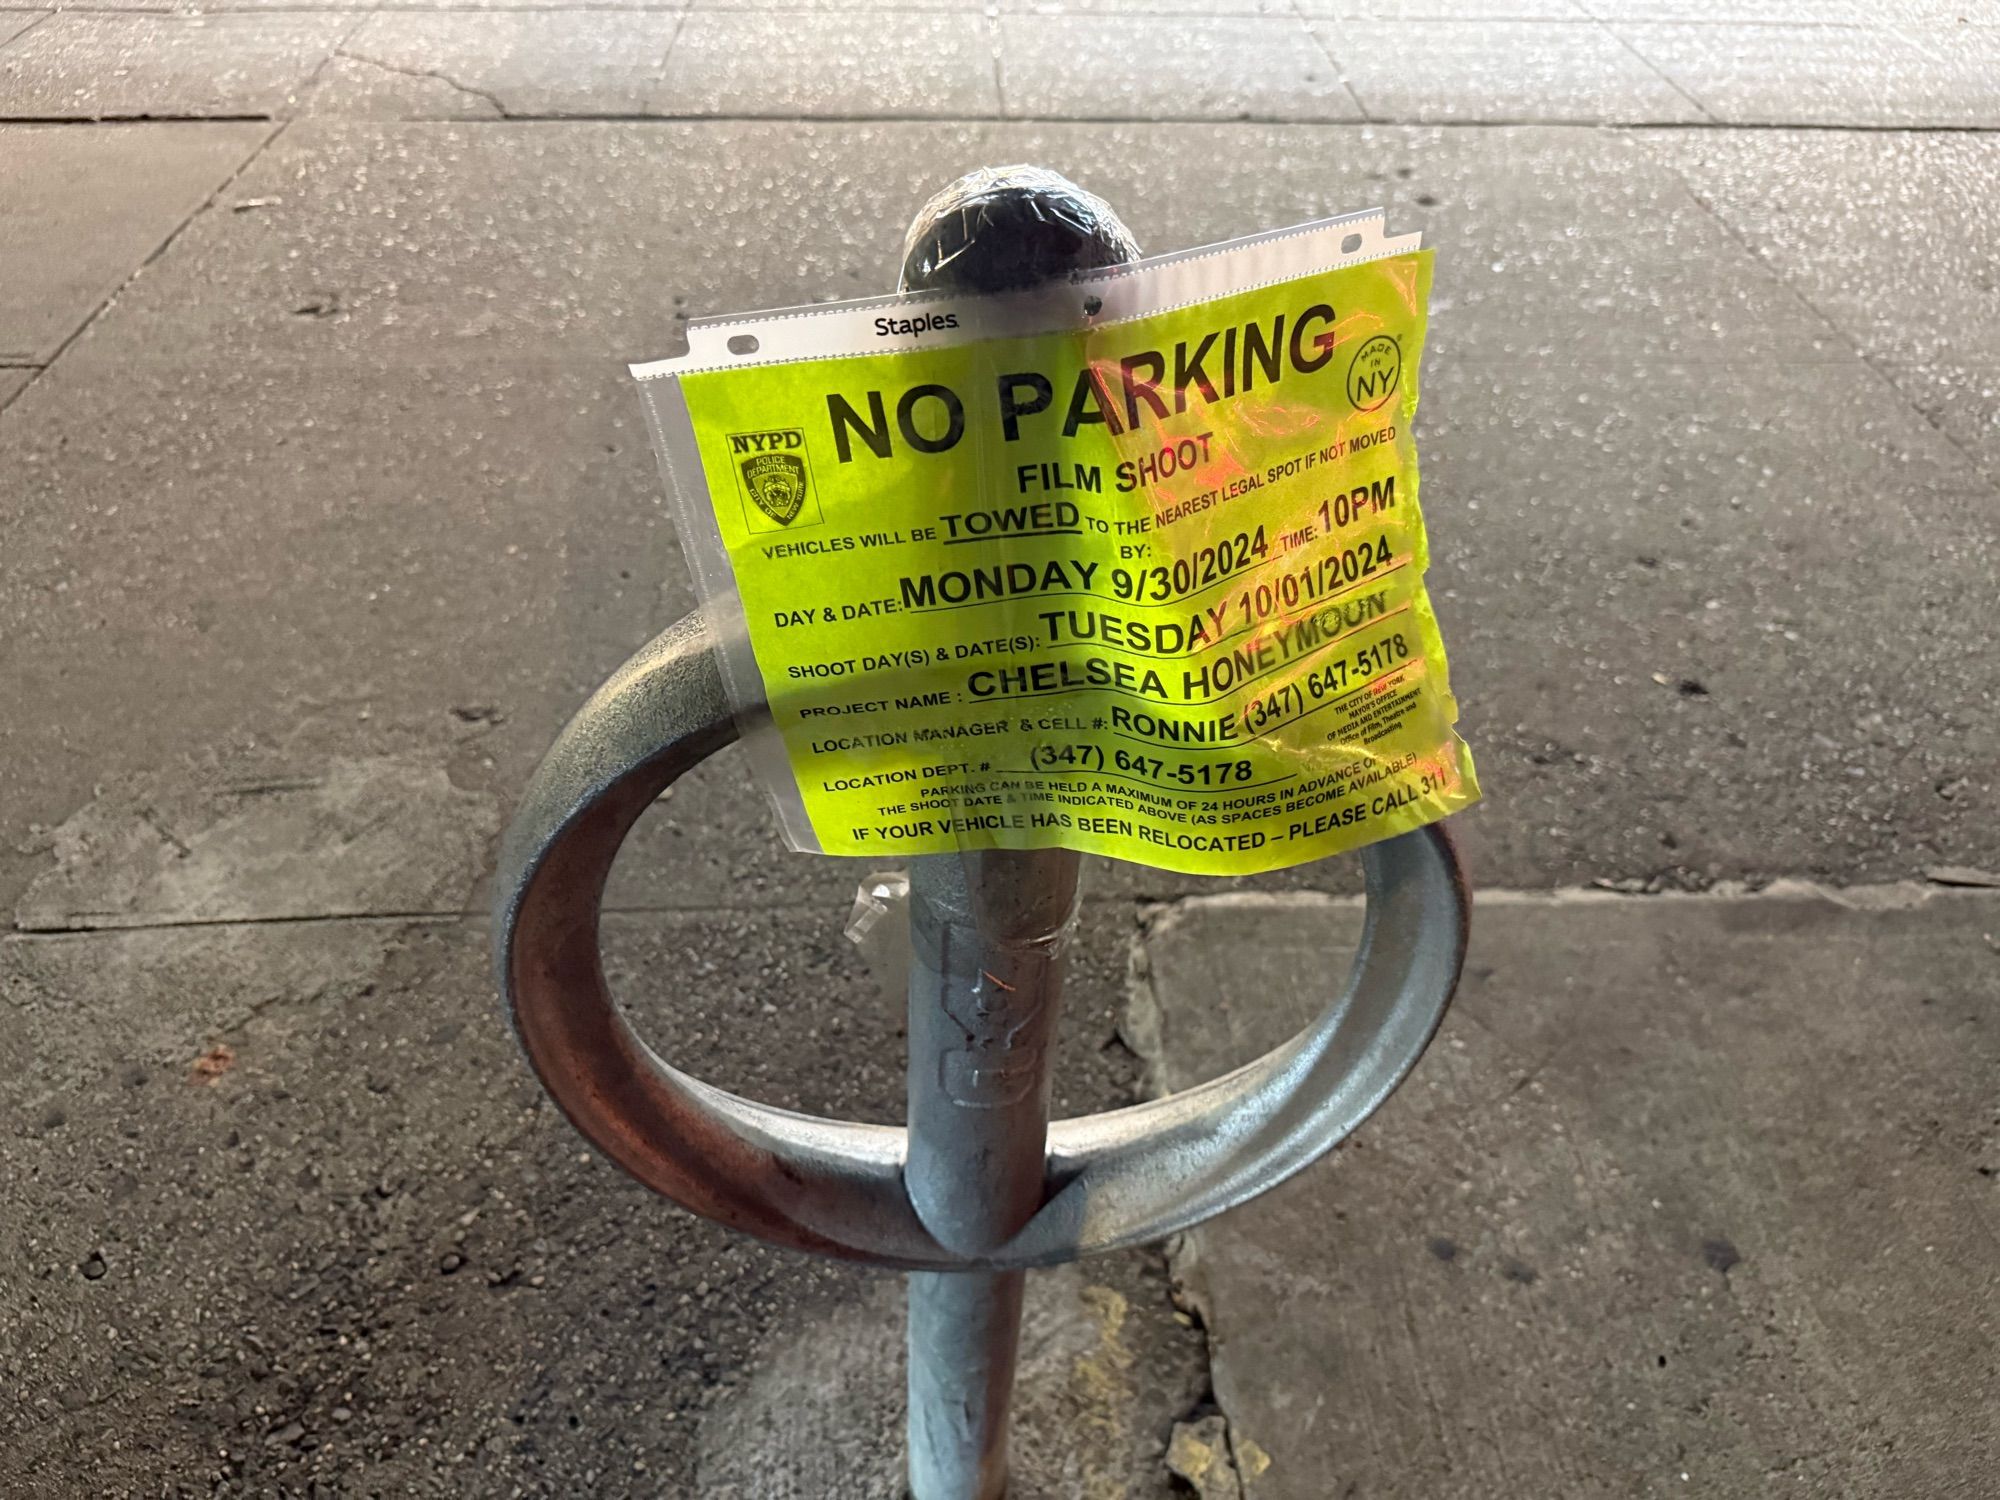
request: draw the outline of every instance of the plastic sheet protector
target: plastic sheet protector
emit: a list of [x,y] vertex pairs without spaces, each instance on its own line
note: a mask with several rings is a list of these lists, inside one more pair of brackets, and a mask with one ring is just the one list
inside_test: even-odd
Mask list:
[[635,367],[735,713],[789,842],[802,851],[892,857],[982,848],[1070,847],[1187,873],[1238,874],[1290,866],[1418,828],[1478,800],[1424,575],[1429,556],[1412,431],[1433,263],[1416,236],[1390,236],[1372,211],[990,297],[901,296],[696,322],[686,356]]

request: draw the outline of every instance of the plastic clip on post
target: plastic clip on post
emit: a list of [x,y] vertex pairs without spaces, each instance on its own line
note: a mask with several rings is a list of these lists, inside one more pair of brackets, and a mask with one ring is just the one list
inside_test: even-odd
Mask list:
[[[1311,1027],[1264,1057],[1194,1090],[1107,1114],[1049,1124],[1049,1068],[1067,935],[1077,902],[1080,857],[1068,851],[984,852],[925,858],[912,867],[908,1131],[798,1115],[720,1091],[662,1062],[617,1014],[598,951],[599,905],[613,859],[631,827],[666,786],[737,737],[707,626],[697,613],[654,640],[599,689],[562,733],[532,780],[503,850],[497,899],[496,968],[522,1044],[541,1081],[581,1132],[641,1182],[693,1211],[779,1244],[910,1271],[910,1481],[916,1500],[999,1500],[1006,1490],[1006,1437],[1025,1270],[1171,1235],[1278,1184],[1348,1135],[1409,1072],[1438,1026],[1459,976],[1470,900],[1448,837],[1436,825],[1363,849],[1368,917],[1349,979]],[[931,200],[911,229],[904,265],[905,290],[997,291],[1137,258],[1132,238],[1105,204],[1050,172],[1021,168],[973,174]]]

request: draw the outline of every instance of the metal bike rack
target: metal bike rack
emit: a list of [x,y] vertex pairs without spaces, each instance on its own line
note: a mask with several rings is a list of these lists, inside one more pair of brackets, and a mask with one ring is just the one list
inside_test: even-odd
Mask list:
[[[694,1212],[781,1245],[909,1272],[909,1467],[914,1500],[1000,1500],[1006,1489],[1006,1435],[1026,1270],[1172,1235],[1277,1185],[1350,1134],[1407,1075],[1441,1022],[1463,960],[1471,900],[1450,841],[1437,825],[1363,849],[1367,907],[1362,942],[1345,984],[1311,1026],[1266,1056],[1194,1089],[1106,1114],[1049,1122],[1049,1069],[1064,966],[1060,941],[1078,901],[1080,857],[1068,851],[978,852],[912,861],[908,1130],[807,1116],[728,1094],[654,1055],[615,1010],[598,947],[601,896],[616,853],[639,816],[682,774],[738,737],[707,627],[697,612],[649,643],[595,693],[563,731],[532,779],[503,849],[496,901],[496,969],[523,1046],[541,1081],[580,1132],[639,1181]],[[1109,209],[1047,173],[1039,182],[940,194],[913,228],[905,283],[994,291],[1137,255]]]

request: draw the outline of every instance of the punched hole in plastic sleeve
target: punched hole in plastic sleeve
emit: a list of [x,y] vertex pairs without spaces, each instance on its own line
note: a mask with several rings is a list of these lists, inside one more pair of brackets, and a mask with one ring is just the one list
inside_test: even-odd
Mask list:
[[684,357],[636,367],[698,593],[719,633],[723,675],[757,775],[795,849],[892,859],[978,848],[1069,847],[1189,873],[1240,874],[1297,864],[1428,825],[1479,797],[1424,573],[1429,559],[1413,433],[1433,260],[1416,235],[1391,235],[1376,210],[1102,270],[1000,296],[910,295],[695,322]]

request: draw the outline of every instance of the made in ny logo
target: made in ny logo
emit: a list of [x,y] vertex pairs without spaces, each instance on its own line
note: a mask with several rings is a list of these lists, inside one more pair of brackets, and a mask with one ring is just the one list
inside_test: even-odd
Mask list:
[[750,530],[767,531],[820,524],[822,516],[812,496],[811,470],[803,430],[794,428],[730,434],[729,439],[744,497],[749,501],[744,513]]
[[1397,391],[1402,371],[1402,355],[1398,340],[1386,334],[1377,334],[1363,343],[1352,360],[1347,379],[1347,393],[1351,404],[1360,412],[1372,412],[1384,406]]

